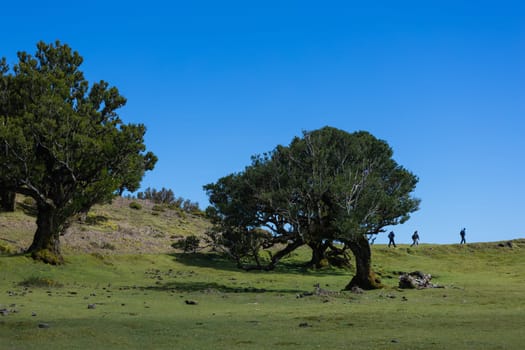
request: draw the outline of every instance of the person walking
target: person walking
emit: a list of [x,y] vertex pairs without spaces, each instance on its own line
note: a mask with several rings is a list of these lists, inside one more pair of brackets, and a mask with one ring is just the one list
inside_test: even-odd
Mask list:
[[460,244],[466,244],[465,235],[466,237],[466,230],[464,227],[460,232],[461,239]]
[[389,240],[388,248],[389,247],[392,245],[395,247],[396,247],[395,240],[394,242],[395,235],[393,231],[391,231],[388,236]]
[[412,242],[411,247],[415,245],[418,245],[419,239],[419,235],[417,229],[412,236],[413,244]]

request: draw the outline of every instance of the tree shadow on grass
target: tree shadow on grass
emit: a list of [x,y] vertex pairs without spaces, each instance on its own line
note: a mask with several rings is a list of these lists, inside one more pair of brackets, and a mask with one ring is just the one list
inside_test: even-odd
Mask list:
[[295,289],[269,288],[242,287],[240,286],[230,286],[214,282],[195,282],[173,281],[158,285],[152,286],[144,288],[147,290],[162,291],[185,292],[199,292],[212,293],[216,292],[227,293],[263,293],[267,292],[274,293],[300,293],[305,291],[303,290]]
[[196,253],[176,253],[170,254],[178,262],[188,266],[202,267],[211,268],[224,271],[232,271],[249,273],[268,274],[297,274],[314,276],[329,275],[347,275],[352,272],[348,271],[350,270],[331,268],[323,269],[312,269],[307,267],[305,262],[289,261],[283,260],[272,270],[261,270],[255,269],[251,270],[247,270],[240,268],[232,261],[223,255],[211,252],[203,253],[198,252]]
[[235,263],[223,256],[217,253],[203,253],[198,252],[194,253],[176,253],[168,254],[171,256],[179,263],[189,266],[212,268],[219,270],[230,271],[239,271]]

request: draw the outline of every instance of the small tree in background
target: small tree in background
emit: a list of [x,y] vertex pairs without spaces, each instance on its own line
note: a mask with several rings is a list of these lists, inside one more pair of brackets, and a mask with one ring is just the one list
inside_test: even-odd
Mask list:
[[189,236],[184,238],[172,244],[172,247],[178,249],[182,249],[185,253],[189,252],[194,253],[196,253],[199,248],[200,243],[200,239],[196,236],[195,235],[191,235]]
[[150,200],[158,204],[172,204],[175,200],[174,192],[170,189],[162,188],[161,190],[157,190],[153,188],[148,187],[144,192],[137,192],[137,198],[139,199]]
[[180,197],[175,197],[174,193],[171,189],[167,189],[163,187],[160,191],[153,188],[148,187],[144,192],[138,192],[137,197],[138,199],[149,200],[157,204],[163,204],[168,206],[171,208],[177,208],[189,213],[196,212],[200,212],[199,205],[197,202],[192,202],[191,200]]

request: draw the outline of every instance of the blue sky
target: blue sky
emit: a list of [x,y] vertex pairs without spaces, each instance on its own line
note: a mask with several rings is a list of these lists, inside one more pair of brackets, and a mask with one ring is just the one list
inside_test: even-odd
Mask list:
[[[304,130],[312,130],[328,125],[349,131],[366,130],[391,144],[396,160],[421,178],[415,193],[422,201],[421,208],[407,223],[394,228],[399,242],[409,242],[413,230],[419,230],[422,242],[445,243],[459,242],[459,229],[467,227],[467,241],[491,241],[525,237],[524,209],[525,185],[525,6],[521,1],[198,1],[187,2],[154,0],[132,4],[122,1],[67,2],[63,1],[32,1],[3,3],[0,15],[0,54],[14,64],[17,50],[34,53],[36,42],[62,40],[85,57],[83,69],[89,81],[106,80],[128,98],[128,105],[120,111],[126,122],[139,122],[147,125],[146,145],[160,157],[156,169],[145,177],[142,187],[171,188],[178,195],[208,205],[202,186],[248,165],[251,155],[269,151],[279,144],[287,144]],[[386,235],[381,235],[376,242],[387,242]]]

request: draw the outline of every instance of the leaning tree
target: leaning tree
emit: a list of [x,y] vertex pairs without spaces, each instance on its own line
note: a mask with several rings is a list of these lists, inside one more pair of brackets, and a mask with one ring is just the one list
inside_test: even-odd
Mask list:
[[[215,183],[204,186],[210,198],[211,208],[207,211],[213,214],[215,237],[219,236],[218,242],[230,248],[244,247],[244,256],[256,257],[260,248],[275,247],[278,243],[283,248],[273,255],[267,268],[273,268],[280,258],[302,245],[308,245],[312,250],[312,262],[317,263],[326,258],[327,249],[339,243],[351,249],[356,261],[356,273],[346,288],[357,286],[367,289],[379,287],[379,282],[371,267],[371,252],[367,237],[382,232],[386,226],[402,223],[418,208],[419,200],[411,196],[417,182],[417,177],[396,163],[392,158],[393,152],[387,143],[366,132],[349,133],[330,127],[303,133],[303,137],[295,137],[289,146],[277,146],[271,153],[253,157],[251,165],[246,167],[244,171],[221,178]],[[269,235],[254,235],[262,229]],[[237,255],[239,261],[243,256]]]
[[51,264],[61,264],[63,260],[60,249],[60,237],[72,216],[88,209],[94,204],[106,201],[123,188],[136,189],[145,172],[152,169],[156,161],[155,155],[146,151],[144,143],[145,126],[141,124],[124,124],[116,111],[127,102],[117,89],[102,81],[90,85],[79,68],[83,61],[82,57],[68,46],[57,41],[53,44],[38,43],[35,56],[19,51],[18,61],[11,70],[6,69],[5,59],[2,71],[2,80],[9,82],[2,104],[10,107],[2,109],[0,117],[0,193],[16,192],[34,198],[37,210],[37,229],[28,251],[35,258]]

